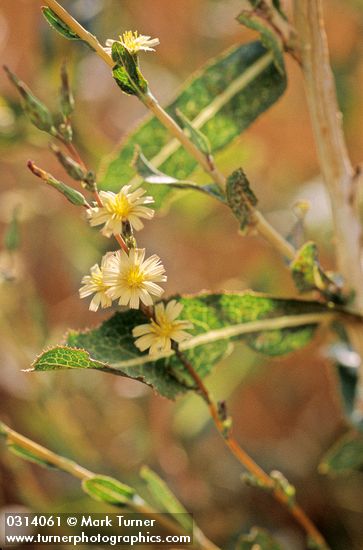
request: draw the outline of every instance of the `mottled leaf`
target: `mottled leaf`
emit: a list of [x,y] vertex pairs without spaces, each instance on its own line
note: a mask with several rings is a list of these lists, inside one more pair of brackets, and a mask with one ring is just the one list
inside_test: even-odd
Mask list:
[[240,224],[240,229],[242,233],[246,233],[250,225],[253,221],[253,210],[257,203],[257,199],[250,187],[249,182],[241,167],[230,175],[227,180],[226,194],[228,203]]
[[[176,109],[180,109],[196,129],[201,130],[209,141],[213,152],[224,148],[280,97],[286,86],[285,77],[278,72],[273,62],[272,54],[265,49],[258,41],[233,48],[208,64],[188,81],[179,96],[165,109],[174,118]],[[130,181],[136,184],[142,181],[131,166],[135,146],[139,145],[152,165],[173,177],[183,180],[189,177],[196,167],[196,161],[184,150],[176,139],[172,139],[168,131],[155,117],[151,117],[128,136],[103,167],[103,175],[100,179],[100,183],[103,188],[118,191],[121,182]],[[162,187],[153,190],[157,205],[161,204],[163,198],[170,193],[171,188]]]
[[363,435],[355,430],[351,430],[340,438],[328,451],[319,464],[319,469],[320,473],[327,474],[333,477],[335,476],[347,474],[354,470],[358,470],[363,468]]
[[97,475],[93,477],[82,481],[82,487],[85,492],[95,500],[110,503],[110,504],[123,506],[132,501],[136,493],[134,489],[110,477],[101,475]]
[[116,64],[116,66],[113,70],[113,75],[116,82],[125,94],[140,96],[148,91],[148,84],[147,82],[141,73],[138,66],[137,56],[131,55],[127,49],[119,42],[115,41],[112,45],[112,57]]
[[290,264],[291,273],[297,288],[301,293],[313,290],[317,290],[326,296],[327,298],[339,303],[343,303],[342,290],[339,281],[334,279],[334,274],[328,273],[323,270],[319,262],[317,246],[314,242],[308,241],[298,250],[293,261]]
[[211,146],[209,141],[207,137],[197,128],[193,124],[182,112],[180,109],[176,109],[176,114],[187,134],[199,150],[207,156],[211,154]]
[[61,368],[79,369],[88,368],[102,370],[105,366],[105,364],[99,361],[92,360],[88,352],[80,349],[74,349],[63,346],[57,346],[42,353],[35,361],[36,370],[58,370],[62,366]]
[[[323,305],[313,302],[270,298],[266,296],[246,292],[229,294],[203,294],[178,298],[184,306],[181,317],[189,320],[195,325],[191,332],[193,337],[180,345],[180,350],[184,352],[202,378],[210,372],[213,366],[232,350],[232,341],[244,339],[253,349],[269,355],[279,355],[288,353],[304,346],[310,341],[322,315],[331,315]],[[161,354],[156,358],[141,352],[135,347],[131,329],[146,322],[144,314],[137,310],[130,310],[116,314],[97,328],[84,332],[69,332],[67,342],[70,347],[57,347],[44,352],[33,364],[34,370],[40,371],[67,368],[90,368],[110,371],[123,376],[127,376],[149,384],[162,395],[171,398],[194,387],[194,383],[178,359],[172,351]]]

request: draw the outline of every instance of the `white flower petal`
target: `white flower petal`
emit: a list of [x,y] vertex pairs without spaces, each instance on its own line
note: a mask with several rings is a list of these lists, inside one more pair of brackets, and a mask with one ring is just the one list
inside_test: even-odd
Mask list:
[[148,333],[150,333],[150,329],[151,325],[149,324],[142,324],[144,325],[139,325],[135,327],[134,328],[132,332],[132,333],[134,337],[138,337]]
[[[149,355],[162,352],[170,352],[172,345],[172,341],[179,343],[187,339],[191,338],[191,335],[182,329],[193,328],[193,324],[187,320],[177,320],[176,318],[183,308],[183,304],[181,304],[175,300],[171,300],[166,306],[162,301],[156,304],[154,310],[154,319],[147,325],[144,324],[134,328],[133,335],[142,337],[142,351],[149,349]],[[135,341],[135,345],[139,347],[139,339]]]
[[150,204],[154,200],[149,196],[145,196],[146,191],[141,188],[134,191],[130,192],[131,185],[124,185],[117,194],[110,191],[101,191],[99,195],[103,206],[96,206],[88,209],[87,214],[91,226],[105,225],[101,232],[106,236],[116,235],[121,232],[123,222],[129,221],[136,231],[143,228],[143,224],[139,218],[151,219],[154,215],[154,211],[145,205]]

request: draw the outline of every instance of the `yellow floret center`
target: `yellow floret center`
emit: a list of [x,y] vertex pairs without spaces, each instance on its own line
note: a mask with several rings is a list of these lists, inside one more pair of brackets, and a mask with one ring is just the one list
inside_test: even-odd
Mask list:
[[138,33],[136,30],[134,33],[131,31],[126,31],[121,37],[120,35],[120,40],[124,47],[131,52],[136,51],[134,52],[138,51],[139,47],[138,40],[137,42],[138,37]]
[[153,320],[151,322],[152,327],[152,331],[159,337],[171,337],[172,333],[173,333],[175,328],[174,323],[169,321],[165,318],[166,319],[160,320],[159,319],[159,323],[157,323]]
[[136,288],[140,287],[145,280],[145,274],[142,272],[138,266],[134,266],[129,269],[129,270],[126,275],[125,279],[128,286],[132,288]]
[[103,285],[103,280],[102,273],[92,273],[92,282],[96,285],[100,287],[104,286]]
[[104,282],[103,281],[103,277],[102,273],[93,273],[92,276],[92,282],[101,290],[105,288]]
[[122,194],[123,195],[117,195],[113,200],[108,202],[106,206],[107,210],[111,213],[115,215],[120,219],[127,217],[132,209],[132,205],[128,199],[127,196]]

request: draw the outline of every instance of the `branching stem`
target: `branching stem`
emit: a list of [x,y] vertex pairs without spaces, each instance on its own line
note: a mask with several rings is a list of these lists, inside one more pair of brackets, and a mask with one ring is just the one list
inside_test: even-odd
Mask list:
[[[15,445],[19,448],[30,453],[30,455],[44,463],[51,465],[83,481],[94,478],[97,474],[81,466],[75,462],[59,455],[42,446],[13,430],[1,421],[0,424],[0,435],[5,436],[7,445]],[[139,495],[137,499],[128,501],[127,507],[138,513],[149,516],[155,514],[159,514],[159,512],[146,503]],[[197,526],[194,530],[194,536],[197,540],[198,545],[201,550],[219,550],[200,530]],[[160,515],[158,521],[163,523],[165,528],[170,532],[178,535],[186,533],[177,524],[165,517]]]
[[248,454],[238,443],[232,435],[231,429],[226,429],[217,407],[203,381],[193,367],[185,355],[174,344],[173,348],[177,356],[192,378],[199,393],[206,403],[208,407],[215,426],[228,448],[235,457],[261,484],[265,488],[270,490],[275,499],[286,507],[291,514],[304,530],[307,534],[321,549],[328,548],[324,538],[310,519],[299,505],[295,503],[290,503],[284,492],[275,485],[274,481]]
[[[354,292],[354,300],[351,306],[359,313],[363,314],[363,279],[362,256],[362,229],[355,199],[356,187],[355,171],[352,166],[348,154],[342,126],[342,119],[337,100],[333,74],[330,66],[327,39],[324,25],[322,0],[295,0],[295,12],[296,26],[299,37],[307,97],[321,170],[331,199],[335,236],[336,258],[339,271],[343,276],[347,288]],[[362,359],[359,387],[356,405],[357,414],[363,417],[363,327],[347,325],[347,329],[352,342]]]
[[[205,155],[197,148],[177,123],[160,105],[151,92],[138,97],[143,103],[169,131],[172,135],[178,139],[183,146],[195,159],[206,172],[221,189],[225,189],[226,185],[226,177],[216,168],[212,158]],[[81,25],[55,0],[45,0],[45,4],[49,6],[81,39],[89,44],[108,66],[113,67],[114,63],[111,56],[106,52],[95,36],[91,34]],[[285,238],[274,229],[260,211],[253,209],[254,225],[255,229],[280,253],[289,260],[293,259],[295,255],[295,249]]]

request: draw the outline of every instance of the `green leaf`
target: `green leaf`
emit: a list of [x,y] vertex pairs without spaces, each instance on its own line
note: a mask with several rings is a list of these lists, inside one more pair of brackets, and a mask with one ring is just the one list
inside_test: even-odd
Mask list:
[[111,477],[101,475],[97,475],[93,477],[82,481],[82,487],[85,492],[95,500],[109,503],[115,505],[125,506],[132,501],[136,494],[134,489],[126,485]]
[[92,359],[87,351],[79,349],[74,349],[64,346],[58,346],[46,351],[36,358],[34,362],[35,370],[44,371],[64,369],[85,369],[89,368],[93,369],[102,370],[107,366],[103,363]]
[[27,448],[18,444],[13,442],[12,437],[13,432],[7,425],[0,421],[0,436],[5,437],[5,442],[7,447],[9,451],[21,458],[27,461],[38,464],[38,465],[49,468],[55,468],[55,466],[46,461],[41,458],[36,454]]
[[[196,129],[201,131],[209,141],[213,153],[225,147],[278,99],[285,90],[287,80],[277,70],[273,62],[271,54],[258,41],[233,48],[205,66],[187,82],[178,97],[165,109],[173,117],[176,109],[180,109]],[[168,131],[155,117],[151,117],[130,134],[103,167],[103,175],[100,179],[100,183],[103,188],[119,191],[120,181],[130,181],[136,184],[143,180],[136,176],[131,165],[135,147],[138,144],[153,166],[180,180],[184,180],[190,176],[196,167],[196,161],[184,150],[176,139],[172,139]],[[163,200],[173,189],[166,187],[161,187],[154,193],[157,205],[161,204]]]
[[57,31],[61,35],[65,38],[69,40],[75,40],[84,41],[65,23],[64,23],[52,9],[48,7],[41,7],[43,15],[51,27]]
[[159,506],[161,511],[167,512],[173,515],[174,519],[188,532],[190,532],[192,528],[192,523],[191,516],[188,515],[187,511],[171,491],[165,482],[152,470],[148,466],[143,466],[140,471],[140,476],[146,483],[149,491],[155,502]]
[[42,459],[38,456],[34,454],[29,450],[22,447],[14,443],[9,442],[7,445],[8,449],[14,454],[23,459],[29,462],[34,463],[43,467],[51,468],[55,468],[55,466]]
[[55,131],[53,118],[46,105],[37,98],[25,83],[18,78],[7,66],[3,66],[10,80],[14,85],[16,87],[22,98],[22,103],[24,110],[27,114],[32,124],[40,130],[51,134]]
[[[243,339],[253,349],[269,355],[279,355],[289,353],[306,345],[312,338],[322,315],[330,314],[329,310],[319,303],[285,299],[271,298],[249,292],[228,294],[203,294],[178,298],[184,307],[180,318],[191,320],[195,327],[190,331],[193,336],[190,340],[184,342],[179,346],[202,378],[211,372],[213,366],[232,350],[232,342]],[[33,364],[34,370],[39,371],[68,368],[90,368],[104,370],[136,379],[150,385],[162,395],[171,398],[194,388],[194,382],[173,352],[164,353],[156,358],[141,352],[135,347],[131,329],[146,322],[144,314],[135,309],[116,314],[97,328],[84,332],[71,331],[68,335],[67,342],[70,347],[57,347],[44,352]]]
[[294,259],[291,263],[290,267],[295,284],[297,288],[300,292],[305,292],[317,289],[317,277],[320,277],[320,265],[318,261],[318,255],[316,243],[310,241],[306,243],[298,250]]
[[70,86],[66,63],[64,61],[61,66],[61,78],[60,97],[60,101],[61,111],[64,117],[67,118],[73,113],[75,104],[73,94]]
[[83,194],[67,185],[55,179],[52,175],[45,172],[41,171],[42,175],[42,179],[49,185],[54,188],[59,192],[72,204],[76,206],[88,206],[87,202]]
[[133,55],[119,42],[114,42],[112,45],[112,57],[116,64],[116,66],[113,70],[113,76],[116,82],[125,94],[132,95],[141,96],[148,91],[148,84],[139,69],[138,65],[137,56]]
[[225,196],[217,184],[202,185],[198,185],[191,181],[186,180],[182,181],[163,173],[154,167],[152,165],[143,154],[140,147],[136,147],[133,165],[140,176],[146,182],[155,185],[168,185],[174,188],[182,190],[192,190],[204,193],[226,204]]
[[351,471],[358,470],[363,468],[363,435],[355,430],[351,430],[342,436],[329,450],[323,458],[319,465],[319,472],[333,477],[350,473]]
[[13,209],[12,217],[8,226],[6,229],[4,236],[4,243],[6,250],[13,251],[19,248],[20,244],[20,237],[19,218],[18,220],[20,207],[18,206]]
[[264,529],[253,527],[248,535],[243,535],[240,537],[236,546],[236,550],[283,550],[279,543],[275,540],[269,532]]
[[87,171],[76,161],[71,157],[62,152],[60,148],[54,144],[51,144],[51,149],[57,158],[60,163],[64,168],[68,175],[72,178],[77,181],[83,181],[87,175]]
[[228,177],[226,191],[228,203],[237,219],[240,223],[240,229],[242,233],[248,232],[249,227],[253,221],[253,210],[257,203],[257,199],[250,187],[249,182],[241,167],[235,171]]
[[341,289],[337,282],[334,280],[334,276],[323,271],[319,262],[317,246],[314,242],[308,241],[298,250],[293,261],[289,264],[295,284],[297,288],[300,292],[307,292],[313,290],[317,290],[321,292],[329,298],[337,302],[342,303]]
[[128,76],[127,73],[123,67],[119,67],[117,66],[113,69],[112,73],[113,77],[117,84],[125,94],[130,95],[137,95],[135,89],[132,85]]
[[272,52],[275,65],[278,71],[283,75],[285,71],[283,53],[283,44],[280,37],[268,19],[268,14],[264,13],[263,9],[255,9],[254,2],[247,0],[242,1],[244,8],[237,18],[240,23],[251,29],[255,30],[260,33],[260,38],[263,45]]

